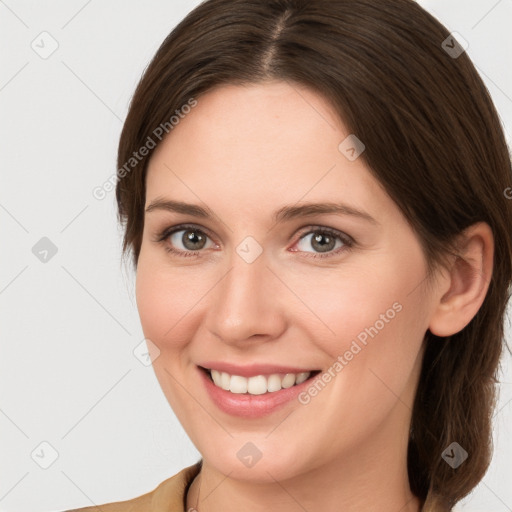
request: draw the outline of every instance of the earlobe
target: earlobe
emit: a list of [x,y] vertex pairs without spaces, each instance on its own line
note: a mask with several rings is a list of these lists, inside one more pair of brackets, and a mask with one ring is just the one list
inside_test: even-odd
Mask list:
[[487,223],[479,222],[466,229],[461,235],[459,256],[454,259],[448,274],[443,277],[441,281],[444,286],[439,288],[439,295],[429,325],[429,330],[435,335],[442,337],[450,336],[462,330],[474,317],[483,303],[489,287],[493,269],[494,245],[494,239],[491,228]]

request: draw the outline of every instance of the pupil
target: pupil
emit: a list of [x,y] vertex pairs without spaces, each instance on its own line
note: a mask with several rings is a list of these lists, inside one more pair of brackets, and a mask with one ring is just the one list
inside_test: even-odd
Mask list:
[[[201,235],[194,231],[189,231],[184,233],[185,241],[186,242],[190,242],[193,246],[190,250],[195,250],[202,247],[204,244],[204,239]],[[195,245],[199,244],[200,246],[198,247]],[[187,243],[184,243],[185,246],[187,246]],[[202,246],[201,242],[203,242]]]
[[[320,252],[326,252],[334,248],[332,241],[333,242],[334,240],[335,239],[326,234],[317,234],[317,235],[313,237],[313,245],[318,242],[318,248]],[[320,243],[323,238],[327,241],[324,244]]]

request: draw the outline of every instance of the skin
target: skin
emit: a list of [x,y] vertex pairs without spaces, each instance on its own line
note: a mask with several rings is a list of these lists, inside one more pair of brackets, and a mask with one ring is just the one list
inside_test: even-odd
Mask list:
[[[442,337],[459,331],[471,320],[484,300],[492,270],[493,240],[488,225],[481,223],[466,230],[462,255],[427,286],[426,262],[418,240],[397,207],[369,171],[362,157],[350,162],[337,148],[349,133],[328,102],[311,89],[278,81],[245,86],[227,85],[208,91],[155,150],[147,172],[146,206],[159,197],[210,207],[217,217],[207,219],[156,209],[146,214],[136,282],[136,298],[144,335],[160,350],[152,364],[164,394],[191,439],[203,457],[203,469],[190,488],[186,504],[201,511],[266,511],[278,508],[282,512],[305,510],[402,512],[420,510],[420,502],[410,491],[406,465],[406,457],[412,406],[421,367],[424,334],[429,329]],[[196,365],[206,360],[227,361],[238,364],[271,363],[325,370],[348,349],[357,335],[374,324],[396,302],[402,308],[306,406],[294,401],[264,418],[246,419],[224,414],[210,400],[198,376]],[[285,205],[327,201],[344,203],[370,214],[379,224],[342,214],[318,214],[274,224],[271,213]],[[163,228],[188,222],[211,235],[197,257],[183,257],[166,252],[166,245],[190,254],[192,246],[183,244],[182,232],[161,242],[154,241]],[[341,239],[327,258],[313,257],[323,254],[311,240],[320,226],[334,229],[355,239],[354,247],[337,252]],[[235,250],[246,236],[252,236],[264,250],[254,262],[248,264]],[[263,457],[251,468],[243,466],[236,453],[247,441],[256,445]]]

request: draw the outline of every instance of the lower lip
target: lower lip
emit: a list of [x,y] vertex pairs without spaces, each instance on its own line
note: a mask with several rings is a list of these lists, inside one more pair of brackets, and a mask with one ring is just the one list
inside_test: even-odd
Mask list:
[[240,394],[232,393],[216,386],[210,379],[204,370],[198,369],[207,391],[212,400],[220,410],[230,415],[248,418],[256,418],[271,414],[294,400],[306,388],[310,385],[313,379],[310,378],[300,384],[274,392],[269,392],[260,395]]

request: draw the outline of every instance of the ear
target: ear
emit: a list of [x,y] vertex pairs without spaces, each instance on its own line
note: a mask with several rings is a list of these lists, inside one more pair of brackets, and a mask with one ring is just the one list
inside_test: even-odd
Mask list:
[[462,330],[472,319],[476,315],[484,300],[489,287],[493,269],[494,245],[494,238],[491,229],[487,223],[479,222],[467,228],[460,236],[460,250],[458,256],[453,259],[448,273],[443,275],[440,281],[439,296],[435,304],[435,308],[430,320],[429,329],[434,335],[444,337],[452,335]]

